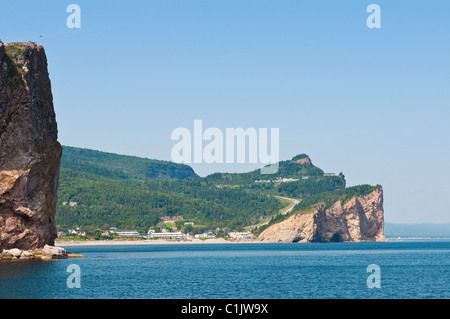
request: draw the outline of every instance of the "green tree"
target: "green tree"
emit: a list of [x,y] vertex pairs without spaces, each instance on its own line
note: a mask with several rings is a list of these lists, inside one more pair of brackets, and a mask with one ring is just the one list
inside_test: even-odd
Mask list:
[[96,240],[100,240],[102,235],[102,230],[100,229],[96,229],[94,232],[94,239]]
[[189,224],[188,225],[184,225],[182,229],[183,232],[186,233],[192,233],[194,229],[193,225]]

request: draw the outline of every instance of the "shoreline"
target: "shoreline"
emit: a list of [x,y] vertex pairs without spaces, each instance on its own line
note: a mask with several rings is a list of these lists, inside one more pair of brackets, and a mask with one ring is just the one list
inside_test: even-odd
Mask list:
[[164,239],[146,240],[113,240],[71,241],[55,241],[55,246],[60,247],[88,246],[104,246],[127,245],[179,245],[202,244],[229,244],[252,243],[262,243],[264,242],[250,239],[246,240],[232,241],[226,240],[222,238],[210,238],[212,239],[200,240],[202,239],[182,240],[168,240]]
[[[215,244],[272,244],[276,243],[279,244],[282,242],[272,241],[265,241],[254,239],[231,240],[227,240],[223,238],[212,238],[203,240],[201,239],[179,240],[172,240],[162,239],[146,240],[142,239],[136,240],[116,239],[110,240],[96,240],[76,241],[78,240],[70,241],[61,241],[55,240],[55,247],[66,247],[89,246],[115,246],[138,245],[189,245],[198,244],[202,245]],[[425,240],[440,239],[438,238],[425,238],[421,239],[417,238],[411,239],[405,238],[401,238],[400,241],[417,240]],[[376,241],[379,242],[394,242],[400,240],[397,238],[386,238],[386,241]],[[450,238],[441,238],[445,240]],[[350,242],[354,244],[359,242]],[[294,243],[298,245],[303,243]]]
[[[29,252],[35,257],[29,259],[30,255],[26,256],[28,258],[3,258],[3,254],[6,250],[0,255],[0,262],[4,260],[25,259],[23,260],[38,259],[46,260],[53,259],[80,258],[85,257],[80,254],[67,252],[72,247],[88,247],[111,246],[124,246],[167,245],[200,245],[223,244],[232,244],[230,245],[242,244],[303,244],[299,242],[297,243],[285,243],[266,241],[262,241],[255,239],[231,240],[227,240],[223,238],[210,238],[208,239],[173,240],[163,239],[150,240],[140,239],[123,239],[101,240],[88,240],[82,241],[78,240],[64,241],[60,241],[56,240],[53,248],[57,249],[56,247],[65,249],[68,254],[66,258],[42,256],[41,251],[37,251]],[[382,243],[391,242],[396,242],[401,241],[405,242],[412,241],[425,241],[429,240],[446,241],[450,241],[450,238],[446,237],[440,238],[441,237],[432,238],[434,237],[420,238],[414,237],[416,238],[388,238],[384,241],[377,241]],[[345,242],[348,243],[362,243],[360,242]],[[313,245],[318,243],[309,243]],[[17,250],[21,253],[20,249],[15,249]]]

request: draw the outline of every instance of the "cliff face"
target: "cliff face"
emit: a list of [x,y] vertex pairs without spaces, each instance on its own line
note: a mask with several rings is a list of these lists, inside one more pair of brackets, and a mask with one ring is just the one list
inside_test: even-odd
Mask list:
[[47,244],[52,245],[56,237],[55,222],[55,212],[59,174],[59,167],[62,148],[57,139],[57,126],[55,116],[46,56],[43,47],[32,43],[18,43],[4,44],[0,42],[0,249],[8,249],[12,248],[27,249],[40,248]]
[[365,196],[359,197],[354,197],[343,205],[340,201],[336,202],[327,210],[323,204],[318,204],[314,211],[310,213],[295,213],[284,221],[273,225],[262,232],[257,238],[262,241],[277,242],[346,242],[373,241],[386,241],[383,234],[384,224],[383,197],[383,190],[380,188]]
[[304,158],[300,159],[294,161],[299,164],[304,164],[306,163],[312,165],[311,159],[308,157]]

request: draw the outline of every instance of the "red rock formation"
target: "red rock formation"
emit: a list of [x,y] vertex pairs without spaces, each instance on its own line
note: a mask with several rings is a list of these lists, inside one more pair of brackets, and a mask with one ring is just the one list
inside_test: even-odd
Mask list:
[[55,116],[46,56],[42,46],[38,46],[34,43],[13,43],[4,45],[0,41],[0,249],[8,249],[12,248],[27,249],[41,248],[48,244],[53,246],[56,237],[55,222],[55,212],[59,174],[60,159],[63,147],[57,141],[57,127]]
[[303,164],[305,163],[312,164],[312,163],[309,157],[306,157],[295,161],[296,163]]
[[295,213],[285,220],[271,226],[262,232],[258,237],[259,240],[273,242],[349,242],[372,241],[385,241],[384,232],[383,190],[380,188],[365,196],[355,197],[343,204],[339,201],[335,203],[327,210],[323,204],[318,204],[314,211],[307,213]]

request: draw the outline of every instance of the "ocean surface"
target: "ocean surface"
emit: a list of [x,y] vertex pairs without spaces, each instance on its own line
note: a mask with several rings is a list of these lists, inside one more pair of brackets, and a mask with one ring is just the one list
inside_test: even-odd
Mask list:
[[[0,298],[63,299],[85,298],[90,299],[144,298],[149,299],[213,299],[217,298],[260,299],[323,299],[338,298],[342,299],[375,298],[450,298],[450,240],[420,240],[416,241],[396,241],[381,243],[271,244],[231,244],[96,246],[65,247],[69,252],[84,254],[85,258],[45,261],[0,262]],[[380,288],[368,288],[367,279],[372,273],[367,271],[367,267],[373,264],[379,265]],[[76,282],[80,287],[73,287]]]

